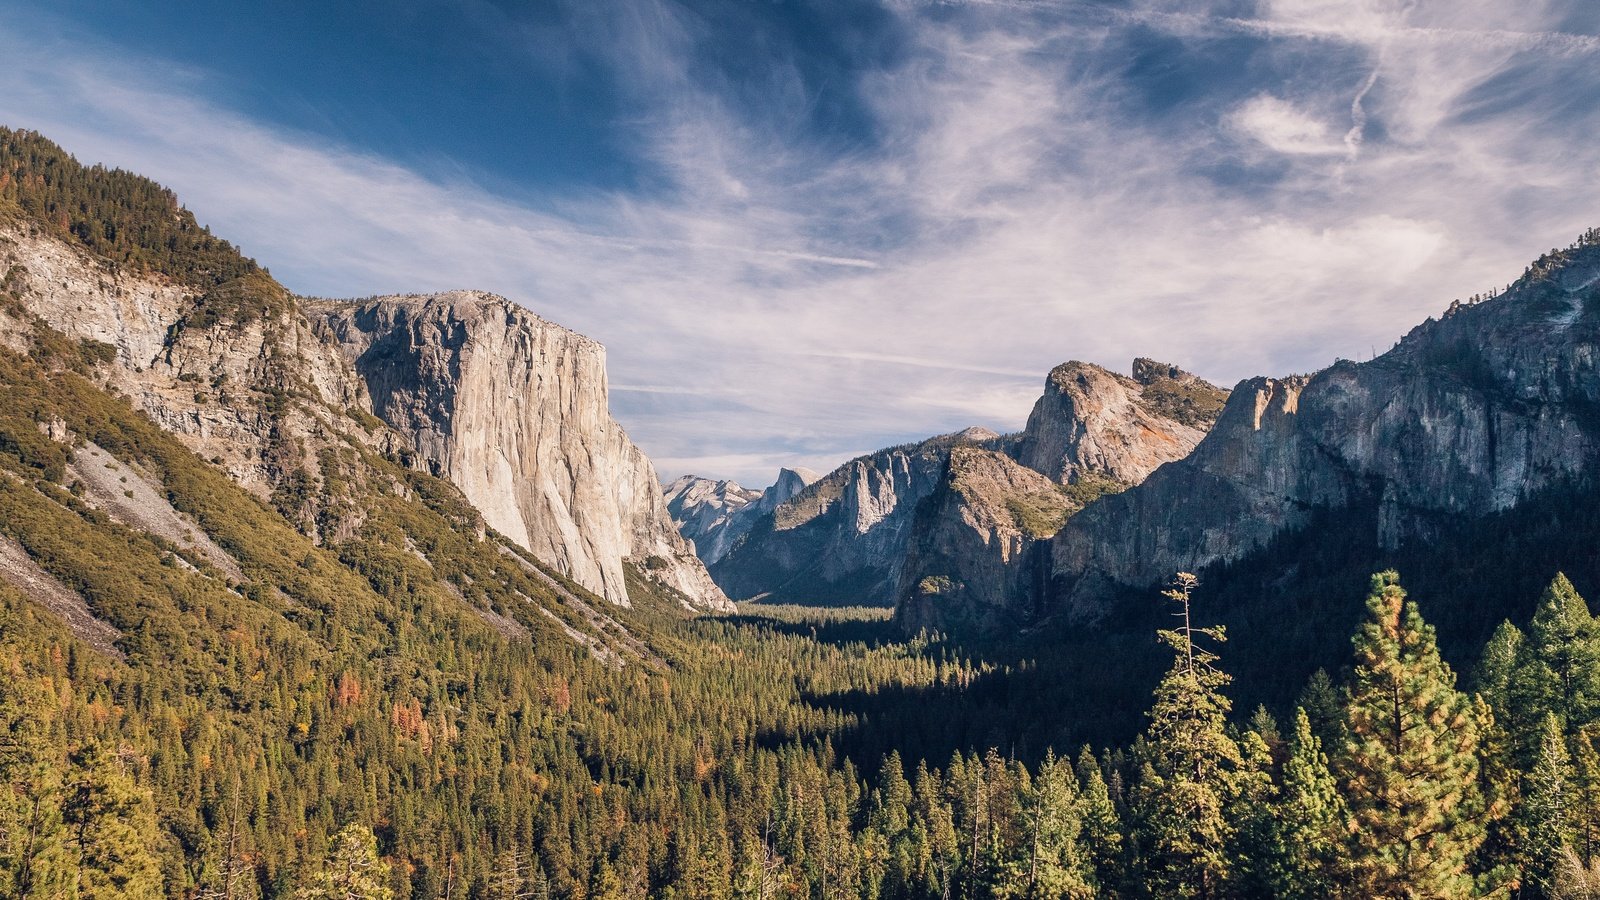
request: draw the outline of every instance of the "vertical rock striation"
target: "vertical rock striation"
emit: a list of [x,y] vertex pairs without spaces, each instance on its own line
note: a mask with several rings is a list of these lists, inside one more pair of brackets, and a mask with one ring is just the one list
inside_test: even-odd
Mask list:
[[322,333],[337,345],[366,385],[374,414],[410,440],[420,463],[458,486],[491,525],[580,584],[616,603],[629,604],[623,563],[633,562],[704,608],[728,608],[727,601],[673,525],[652,465],[609,414],[604,349],[599,343],[544,320],[502,298],[478,292],[452,292],[438,295],[385,297],[357,303],[316,302],[306,305]]
[[[69,337],[109,344],[108,380],[158,423],[319,540],[344,540],[361,527],[360,509],[343,508],[329,485],[363,477],[345,441],[409,459],[456,484],[489,524],[580,584],[617,603],[629,603],[624,566],[630,561],[701,609],[732,608],[671,522],[650,462],[608,414],[604,349],[598,343],[549,323],[501,298],[469,292],[346,303],[295,298],[261,271],[204,290],[115,265],[18,221],[0,220],[0,275],[30,313]],[[374,411],[383,422],[354,427]]]
[[1096,618],[1117,586],[1144,588],[1180,571],[1242,560],[1282,534],[1303,528],[1319,510],[1376,509],[1371,544],[1390,550],[1414,538],[1426,541],[1442,523],[1456,524],[1512,508],[1542,491],[1594,477],[1600,458],[1600,238],[1539,259],[1509,291],[1481,303],[1452,306],[1443,318],[1419,325],[1386,354],[1366,363],[1341,361],[1311,376],[1248,379],[1235,389],[1218,424],[1187,459],[1157,471],[1140,486],[1092,506],[1071,520],[1053,540],[1051,605],[1075,618]]

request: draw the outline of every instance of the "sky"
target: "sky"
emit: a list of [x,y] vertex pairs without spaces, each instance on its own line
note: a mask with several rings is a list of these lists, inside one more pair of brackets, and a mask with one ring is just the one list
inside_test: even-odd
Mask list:
[[1453,300],[1511,282],[1533,258],[1600,222],[1600,5],[1588,0],[1114,0],[692,0],[350,0],[334,3],[83,0],[0,0],[0,124],[39,130],[82,159],[137,171],[172,187],[195,214],[302,295],[336,297],[473,288],[499,293],[607,345],[612,411],[667,479],[688,472],[764,487],[784,464],[824,470],[872,449],[978,424],[1003,432],[1020,429],[1052,366],[1076,358],[1125,372],[1136,355],[1173,362],[1227,387],[1250,375],[1316,371],[1339,358],[1368,359]]

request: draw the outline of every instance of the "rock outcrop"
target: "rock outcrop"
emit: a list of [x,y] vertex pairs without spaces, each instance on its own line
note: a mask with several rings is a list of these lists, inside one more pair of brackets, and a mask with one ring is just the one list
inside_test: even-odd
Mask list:
[[1096,365],[1074,361],[1057,366],[1047,377],[1044,393],[1032,411],[1018,447],[1018,461],[1060,483],[1071,483],[1086,473],[1130,484],[1141,482],[1160,465],[1184,457],[1197,445],[1220,411],[1224,392],[1177,368],[1141,358],[1134,363],[1135,378],[1117,374]]
[[946,476],[922,507],[902,567],[896,617],[907,630],[1013,631],[1032,618],[1031,601],[1037,597],[1045,542],[1080,505],[1058,484],[1000,452],[976,447],[957,447],[951,451]]
[[687,474],[677,479],[665,487],[667,508],[682,535],[690,541],[696,553],[706,565],[719,561],[762,515],[767,515],[820,477],[808,468],[781,468],[777,481],[763,492],[750,491],[730,480],[715,481]]
[[897,618],[905,628],[1009,633],[1040,619],[1049,573],[1048,541],[1069,519],[1101,497],[1139,483],[1163,465],[1185,457],[1203,437],[1223,405],[1227,393],[1174,366],[1142,358],[1134,361],[1132,378],[1075,360],[1053,369],[1023,431],[1009,445],[1010,456],[999,452],[953,454],[942,486],[921,515],[898,582]]
[[753,502],[760,499],[762,493],[747,489],[730,480],[713,480],[685,474],[664,487],[664,494],[668,511],[684,537],[689,540],[697,555],[708,565],[723,556],[735,535],[733,528]]
[[412,462],[454,482],[492,525],[577,583],[618,603],[628,603],[623,566],[630,561],[701,609],[732,608],[670,521],[650,462],[607,413],[603,347],[497,298],[466,293],[350,304],[298,299],[260,270],[206,289],[109,263],[20,219],[0,219],[0,275],[28,313],[70,338],[98,342],[109,355],[106,379],[161,426],[322,542],[348,539],[361,525],[360,510],[344,508],[334,485],[364,478],[347,442]]
[[544,320],[503,298],[474,291],[436,295],[384,297],[357,303],[313,302],[306,304],[319,332],[337,346],[365,384],[373,413],[408,439],[422,465],[457,485],[493,527],[576,581],[617,604],[629,603],[624,562],[636,563],[701,607],[726,608],[728,603],[671,521],[652,465],[609,414],[604,348],[599,343]]
[[1053,540],[1049,606],[1071,618],[1091,620],[1105,611],[1104,600],[1120,586],[1144,588],[1180,571],[1242,560],[1275,538],[1304,527],[1318,511],[1365,507],[1377,509],[1370,541],[1382,549],[1429,537],[1435,528],[1510,509],[1542,491],[1593,477],[1600,460],[1600,242],[1592,240],[1540,259],[1509,291],[1481,303],[1453,306],[1444,317],[1418,326],[1387,353],[1363,364],[1343,360],[1311,376],[1251,379],[1237,386],[1217,424],[1188,458],[1158,470],[1140,486],[1095,504],[1071,520]]
[[1226,393],[1173,366],[1140,359],[1131,378],[1089,363],[1067,362],[1050,373],[1023,433],[1003,437],[985,429],[971,429],[855,459],[764,514],[756,512],[772,493],[740,510],[744,534],[712,561],[711,573],[730,595],[828,603],[894,603],[908,628],[942,628],[961,620],[1000,627],[1033,619],[1046,577],[1035,545],[1051,536],[1068,517],[1098,497],[1143,480],[1159,466],[1189,454],[1221,409]]
[[918,504],[936,490],[944,475],[952,446],[992,443],[1000,438],[987,429],[973,428],[914,444],[887,449],[850,461],[757,517],[726,555],[711,566],[712,575],[729,595],[738,598],[756,597],[804,603],[890,605],[897,591],[899,571],[915,523]]

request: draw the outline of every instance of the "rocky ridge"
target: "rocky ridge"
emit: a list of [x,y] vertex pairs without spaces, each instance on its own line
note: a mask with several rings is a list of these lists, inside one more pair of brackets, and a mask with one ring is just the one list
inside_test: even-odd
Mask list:
[[1342,360],[1314,375],[1249,379],[1236,387],[1215,427],[1186,459],[1157,471],[1141,485],[1092,506],[1068,522],[1052,541],[1047,608],[1072,619],[1096,619],[1118,588],[1147,588],[1178,570],[1192,571],[1245,559],[1275,539],[1303,528],[1322,510],[1373,509],[1366,541],[1382,550],[1429,539],[1439,528],[1509,510],[1545,491],[1592,478],[1600,461],[1600,236],[1592,231],[1574,247],[1542,257],[1507,292],[1478,304],[1454,304],[1443,318],[1420,324],[1388,352],[1365,364]]
[[1036,545],[1050,537],[1068,517],[1099,496],[1138,482],[1162,464],[1183,457],[1200,441],[1226,393],[1175,367],[1143,359],[1135,361],[1133,378],[1091,364],[1071,361],[1053,370],[1022,434],[1004,436],[976,428],[854,459],[755,521],[744,536],[711,565],[712,574],[732,597],[760,595],[805,602],[896,604],[907,626],[940,628],[956,620],[987,619],[980,612],[1038,600],[1042,583]]
[[820,477],[805,467],[781,468],[775,483],[763,491],[751,491],[732,481],[707,479],[692,475],[682,476],[664,487],[668,510],[682,534],[691,542],[697,555],[708,565],[720,560],[762,515],[768,514]]
[[[580,585],[621,604],[629,601],[622,568],[630,562],[672,588],[697,609],[730,608],[668,518],[651,465],[607,413],[603,350],[598,344],[551,325],[501,299],[460,293],[425,301],[440,328],[413,330],[389,338],[352,326],[345,331],[386,347],[409,346],[387,362],[419,366],[411,371],[384,368],[334,338],[338,304],[297,299],[260,271],[205,289],[102,259],[18,217],[0,217],[0,276],[22,309],[62,335],[106,348],[102,379],[202,457],[284,513],[302,531],[325,543],[344,540],[361,528],[362,512],[347,499],[367,478],[354,447],[399,458],[453,480],[493,525]],[[501,493],[507,472],[530,477],[533,486]],[[473,428],[486,428],[513,453],[499,454]],[[6,346],[27,353],[22,331],[8,328]],[[470,383],[448,384],[464,361]],[[528,356],[494,360],[496,352]]]

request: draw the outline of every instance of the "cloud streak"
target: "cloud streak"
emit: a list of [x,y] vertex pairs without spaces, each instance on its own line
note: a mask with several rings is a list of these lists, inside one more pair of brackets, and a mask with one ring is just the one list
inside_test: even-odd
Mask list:
[[[1118,12],[1082,4],[905,4],[892,7],[908,49],[892,63],[851,71],[848,89],[871,120],[871,137],[841,146],[750,106],[727,79],[706,76],[694,18],[672,3],[640,1],[571,35],[612,70],[639,110],[630,150],[666,174],[660,188],[510,200],[470,181],[423,174],[324,138],[265,127],[208,98],[204,76],[82,42],[0,34],[0,121],[41,130],[83,157],[135,169],[172,185],[203,219],[265,263],[295,291],[330,296],[472,287],[497,291],[608,345],[616,413],[669,477],[689,469],[760,486],[785,462],[821,468],[877,446],[978,424],[1003,432],[1020,427],[1051,366],[1075,357],[1123,369],[1136,354],[1165,358],[1225,384],[1254,374],[1315,370],[1339,356],[1364,358],[1455,298],[1507,281],[1533,255],[1600,221],[1595,105],[1566,101],[1600,92],[1596,37],[1561,32],[1563,4],[1265,2],[1244,19],[1146,3]],[[781,103],[808,109],[815,87],[778,61],[762,82]],[[1202,85],[1173,100],[1170,85],[1129,60],[1155,53]],[[1220,38],[1248,42],[1249,67],[1214,53]]]

